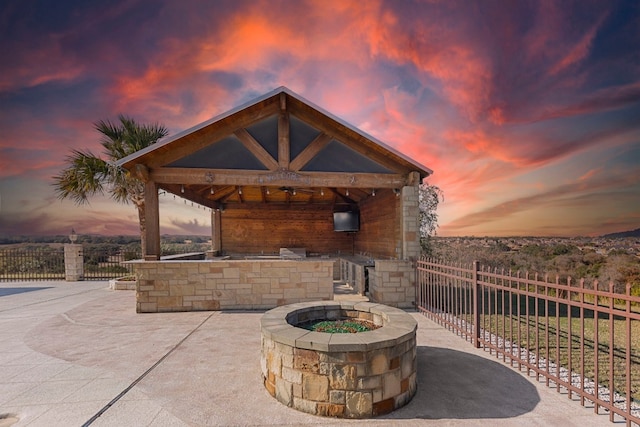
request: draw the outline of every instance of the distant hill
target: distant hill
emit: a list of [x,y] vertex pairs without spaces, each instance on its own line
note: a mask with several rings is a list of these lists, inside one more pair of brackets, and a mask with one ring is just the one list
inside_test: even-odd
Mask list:
[[607,234],[602,236],[602,237],[607,238],[621,238],[636,237],[640,237],[640,228],[634,230],[621,232]]

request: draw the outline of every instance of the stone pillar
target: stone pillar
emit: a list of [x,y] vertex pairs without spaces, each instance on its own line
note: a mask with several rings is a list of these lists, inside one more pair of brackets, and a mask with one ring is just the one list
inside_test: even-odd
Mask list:
[[402,188],[401,196],[402,214],[402,253],[400,258],[406,260],[414,260],[420,257],[421,252],[419,228],[419,202],[418,198],[419,190],[417,186],[406,186]]
[[65,273],[65,281],[76,281],[83,280],[83,248],[82,244],[70,243],[72,244],[65,244],[64,247]]
[[369,269],[369,291],[370,301],[400,308],[410,308],[414,306],[415,298],[416,269],[414,261],[404,260],[376,260],[375,265],[375,269]]

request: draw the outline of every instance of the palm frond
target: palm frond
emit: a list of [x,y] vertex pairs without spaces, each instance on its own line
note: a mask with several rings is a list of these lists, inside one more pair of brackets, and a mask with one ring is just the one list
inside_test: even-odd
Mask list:
[[70,198],[79,204],[87,203],[90,196],[104,192],[104,183],[108,181],[109,169],[105,161],[88,151],[72,150],[71,154],[67,156],[68,167],[62,170],[60,174],[53,177],[55,189],[57,197],[61,199]]
[[113,199],[119,202],[127,203],[131,200],[135,201],[144,200],[144,184],[131,176],[128,172],[114,165],[116,161],[153,144],[168,134],[168,130],[163,126],[158,124],[140,125],[133,118],[120,114],[118,118],[119,123],[115,123],[108,120],[101,120],[94,123],[94,127],[102,136],[100,142],[104,149],[105,160],[88,151],[73,150],[67,158],[68,167],[62,170],[60,174],[53,177],[57,195],[61,199],[70,198],[79,204],[87,203],[89,197],[95,194],[108,192]]

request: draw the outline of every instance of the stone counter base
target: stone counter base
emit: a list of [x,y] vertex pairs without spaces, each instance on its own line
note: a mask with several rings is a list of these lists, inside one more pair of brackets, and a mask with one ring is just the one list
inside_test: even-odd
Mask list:
[[[379,304],[346,302],[318,302],[294,304],[269,311],[262,317],[262,353],[261,364],[264,386],[270,394],[283,404],[301,411],[316,415],[347,418],[368,418],[390,412],[408,403],[416,392],[416,322],[409,314],[397,309]],[[311,320],[338,319],[357,318],[371,321],[383,327],[369,332],[334,334],[308,331],[291,325]]]
[[269,309],[282,305],[303,301],[331,300],[333,296],[333,260],[274,260],[182,261],[147,261],[133,262],[137,277],[136,308],[137,312],[163,312],[246,309]]

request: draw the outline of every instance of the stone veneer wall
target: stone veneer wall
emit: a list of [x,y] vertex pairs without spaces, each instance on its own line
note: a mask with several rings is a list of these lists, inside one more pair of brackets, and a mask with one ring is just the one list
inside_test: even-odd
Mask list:
[[333,299],[333,260],[256,260],[196,261],[134,261],[137,279],[136,308],[138,313],[236,309],[268,309],[290,303]]
[[375,260],[375,268],[369,268],[369,295],[372,301],[381,303],[400,308],[409,308],[413,307],[415,303],[416,294],[415,282],[416,284],[416,270],[413,261],[389,260]]

